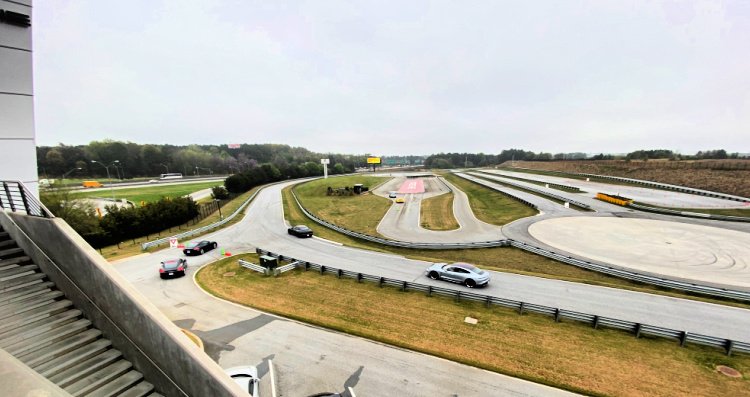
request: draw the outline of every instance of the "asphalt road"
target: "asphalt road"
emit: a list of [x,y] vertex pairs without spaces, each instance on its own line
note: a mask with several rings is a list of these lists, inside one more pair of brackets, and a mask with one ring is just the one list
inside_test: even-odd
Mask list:
[[[459,243],[493,241],[504,238],[501,231],[501,227],[482,222],[476,218],[472,211],[466,194],[441,178],[435,177],[431,178],[423,178],[426,192],[415,194],[398,194],[405,199],[405,203],[399,204],[394,202],[377,227],[379,233],[389,238],[401,241],[414,242],[445,243]],[[449,193],[452,189],[454,193],[453,208],[454,217],[460,225],[458,229],[447,231],[436,231],[423,228],[420,219],[422,200],[444,194]],[[374,193],[387,197],[388,192],[394,190],[393,186],[400,186],[404,179],[396,177],[378,189]]]
[[588,196],[594,197],[597,192],[619,195],[634,199],[635,201],[664,207],[683,208],[750,208],[750,203],[740,203],[733,201],[673,191],[653,189],[628,185],[619,185],[600,182],[587,181],[576,179],[502,170],[486,170],[492,173],[517,177],[545,182],[550,182],[577,187],[586,192]]

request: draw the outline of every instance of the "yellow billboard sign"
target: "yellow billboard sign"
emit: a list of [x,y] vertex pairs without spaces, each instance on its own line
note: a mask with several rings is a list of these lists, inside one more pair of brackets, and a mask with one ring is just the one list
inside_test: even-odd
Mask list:
[[368,157],[367,159],[367,163],[370,164],[380,164],[381,162],[381,158],[379,157]]

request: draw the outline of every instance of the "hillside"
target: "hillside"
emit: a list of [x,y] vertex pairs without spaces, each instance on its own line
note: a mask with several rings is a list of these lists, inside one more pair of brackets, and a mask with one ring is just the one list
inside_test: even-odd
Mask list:
[[[599,161],[555,161],[545,162],[515,161],[513,166],[541,170],[599,174],[639,179],[685,186],[746,197],[750,197],[750,160],[706,160],[684,161],[663,161],[657,160],[643,161],[601,160]],[[504,162],[501,167],[511,167],[511,162]]]

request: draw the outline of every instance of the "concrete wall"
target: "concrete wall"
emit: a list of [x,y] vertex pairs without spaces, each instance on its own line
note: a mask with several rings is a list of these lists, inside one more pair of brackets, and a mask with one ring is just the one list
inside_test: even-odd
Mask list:
[[160,392],[168,396],[239,396],[246,395],[223,371],[219,366],[200,350],[152,304],[148,301],[128,282],[112,269],[110,265],[73,230],[61,219],[50,219],[33,217],[12,213],[0,212],[0,224],[57,286],[113,344]]
[[[0,22],[0,180],[22,180],[34,194],[38,196],[38,184],[33,104],[32,31],[30,26],[26,27]],[[11,1],[0,0],[0,9],[31,16],[32,9],[30,0],[17,0]]]

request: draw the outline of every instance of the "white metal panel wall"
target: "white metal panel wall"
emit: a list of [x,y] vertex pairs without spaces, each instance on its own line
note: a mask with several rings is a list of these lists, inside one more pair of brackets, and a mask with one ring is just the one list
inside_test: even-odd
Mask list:
[[[38,187],[35,134],[34,129],[32,49],[32,28],[0,22],[0,180],[22,180],[36,195]],[[32,0],[15,0],[11,1],[0,0],[0,9],[32,16]]]

